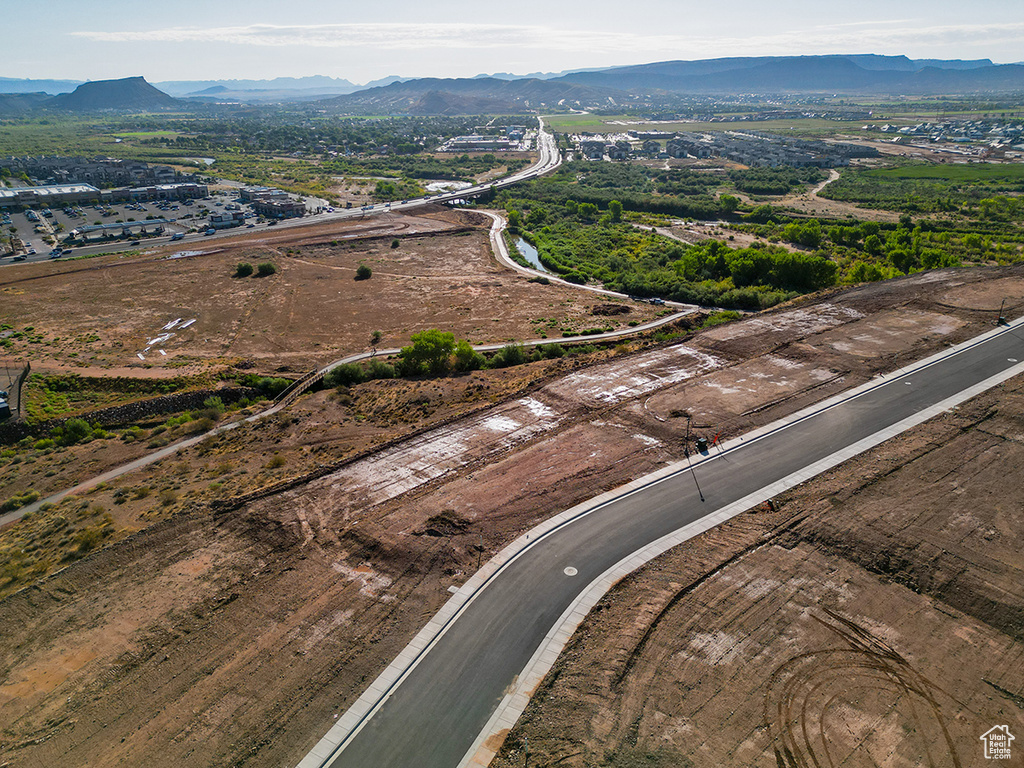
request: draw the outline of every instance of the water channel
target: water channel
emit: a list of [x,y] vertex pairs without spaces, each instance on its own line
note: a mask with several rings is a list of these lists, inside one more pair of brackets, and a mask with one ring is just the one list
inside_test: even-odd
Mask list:
[[548,274],[553,274],[550,270],[546,269],[541,262],[537,250],[529,243],[519,236],[515,241],[515,245],[524,258],[536,269]]

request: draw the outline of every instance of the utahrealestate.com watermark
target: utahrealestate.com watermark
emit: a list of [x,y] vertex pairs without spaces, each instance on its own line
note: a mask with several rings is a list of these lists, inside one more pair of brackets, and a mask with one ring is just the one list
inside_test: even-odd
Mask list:
[[984,742],[984,758],[992,760],[1007,760],[1011,758],[1011,742],[1016,738],[1010,733],[1008,725],[999,725],[993,727],[979,738]]

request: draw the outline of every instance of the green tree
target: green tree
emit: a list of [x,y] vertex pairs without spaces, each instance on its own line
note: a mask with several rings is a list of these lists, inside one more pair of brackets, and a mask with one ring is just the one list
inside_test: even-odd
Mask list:
[[619,200],[611,200],[608,205],[608,209],[612,222],[617,222],[621,221],[623,206]]
[[265,262],[259,264],[256,269],[256,277],[264,277],[274,275],[277,271],[276,267],[273,263]]
[[485,362],[485,358],[479,353],[465,340],[459,340],[455,346],[454,352],[455,360],[454,367],[456,371],[465,372],[481,369]]
[[355,280],[364,280],[369,279],[372,275],[372,271],[370,267],[364,264],[362,264],[356,269],[355,274]]
[[371,333],[369,344],[374,354],[376,354],[376,350],[383,338],[383,334],[380,330],[376,330]]
[[400,362],[400,372],[406,375],[417,375],[425,370],[434,375],[439,375],[447,372],[450,364],[450,359],[455,347],[455,338],[451,332],[443,332],[437,329],[429,329],[411,336],[412,345],[402,348],[399,354]]
[[720,196],[719,201],[723,213],[730,214],[735,212],[739,208],[740,201],[737,197],[726,194]]
[[236,266],[234,276],[240,278],[248,277],[253,274],[254,268],[252,264],[245,262],[239,262]]
[[508,231],[515,233],[519,232],[522,225],[522,220],[521,215],[518,210],[512,209],[507,211]]

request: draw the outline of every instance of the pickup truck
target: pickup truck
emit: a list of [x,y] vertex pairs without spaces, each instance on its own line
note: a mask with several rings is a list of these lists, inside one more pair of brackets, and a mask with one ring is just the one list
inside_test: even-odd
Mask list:
[[207,236],[212,235],[216,233],[216,229],[214,228],[208,228],[203,234]]

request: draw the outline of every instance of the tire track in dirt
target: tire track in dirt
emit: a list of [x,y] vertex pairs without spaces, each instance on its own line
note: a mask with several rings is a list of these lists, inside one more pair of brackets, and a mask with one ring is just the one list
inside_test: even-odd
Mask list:
[[828,620],[813,614],[813,620],[836,635],[847,646],[812,651],[796,655],[776,668],[769,679],[764,705],[764,723],[774,739],[774,752],[779,768],[832,768],[845,763],[846,755],[838,759],[832,754],[826,717],[830,709],[865,690],[896,694],[893,709],[905,698],[929,768],[948,765],[961,768],[961,762],[936,695],[940,693],[956,701],[949,693],[924,677],[898,652],[864,628],[824,606],[821,610]]

